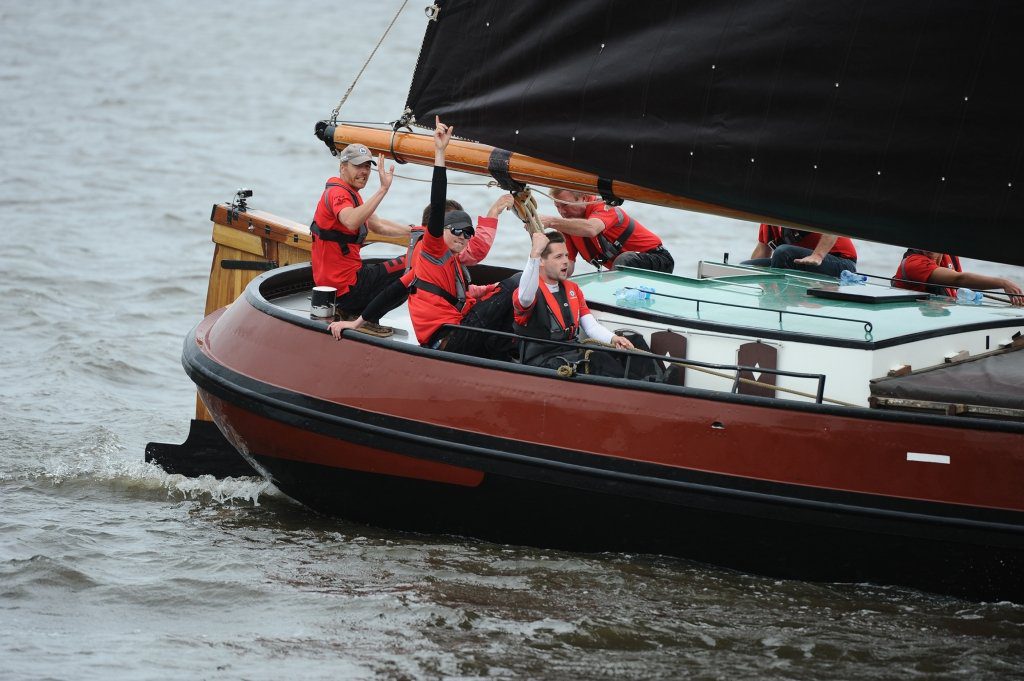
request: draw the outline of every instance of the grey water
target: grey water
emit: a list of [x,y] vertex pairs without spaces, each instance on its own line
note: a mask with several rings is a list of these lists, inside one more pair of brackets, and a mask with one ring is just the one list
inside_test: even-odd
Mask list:
[[[1001,679],[1024,674],[1024,605],[973,603],[892,587],[778,581],[658,556],[572,553],[394,532],[313,515],[256,478],[185,478],[142,463],[146,441],[182,442],[196,396],[179,363],[183,335],[201,318],[211,257],[209,208],[245,186],[255,191],[250,205],[305,223],[335,162],[311,130],[337,104],[400,3],[396,2],[130,2],[69,0],[35,3],[0,0],[0,485],[0,679],[325,679],[404,678]],[[401,17],[341,111],[346,120],[387,121],[400,115],[424,26],[422,6],[411,4]],[[662,235],[686,274],[700,258],[744,257],[752,249],[757,225],[634,205],[632,215]],[[428,199],[425,170],[404,166],[380,213],[412,223]],[[491,261],[517,267],[528,253],[528,240],[510,217],[503,217]],[[498,195],[477,178],[453,176],[452,194],[479,213]],[[862,270],[891,275],[899,248],[860,243]],[[1022,280],[1021,268],[970,262],[969,267]]]

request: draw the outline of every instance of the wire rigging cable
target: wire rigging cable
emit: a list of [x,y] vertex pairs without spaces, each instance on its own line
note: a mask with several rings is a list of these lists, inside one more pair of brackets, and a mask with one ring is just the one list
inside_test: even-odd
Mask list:
[[336,124],[338,116],[342,107],[345,103],[368,65],[394,25],[407,4],[409,0],[403,0],[401,5],[361,68],[352,83],[348,88],[339,102],[332,112],[331,120],[332,124]]

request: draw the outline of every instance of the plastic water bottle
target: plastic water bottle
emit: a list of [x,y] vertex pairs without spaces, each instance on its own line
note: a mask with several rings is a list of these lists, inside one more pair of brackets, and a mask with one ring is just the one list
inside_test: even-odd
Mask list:
[[638,302],[642,300],[644,293],[641,291],[634,288],[619,288],[614,293],[617,303],[630,302]]
[[655,292],[655,288],[648,286],[640,286],[639,288],[642,295],[641,300],[647,303],[653,303],[653,295]]
[[968,288],[958,288],[956,298],[958,304],[980,305],[983,299],[983,293],[974,291]]
[[842,270],[840,274],[840,284],[844,286],[855,285],[864,285],[867,281],[867,277],[864,275],[857,274],[848,270]]

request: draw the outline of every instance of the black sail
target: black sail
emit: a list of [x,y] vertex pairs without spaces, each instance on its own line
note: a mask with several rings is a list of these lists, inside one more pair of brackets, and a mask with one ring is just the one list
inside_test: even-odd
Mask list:
[[628,2],[623,0],[525,1],[438,0],[437,20],[429,22],[407,103],[418,121],[431,125],[435,114],[456,126],[457,135],[615,179],[839,235],[1024,265],[1023,219],[1024,99],[1017,90],[1024,80],[1024,3],[1008,0],[974,1],[711,0]]

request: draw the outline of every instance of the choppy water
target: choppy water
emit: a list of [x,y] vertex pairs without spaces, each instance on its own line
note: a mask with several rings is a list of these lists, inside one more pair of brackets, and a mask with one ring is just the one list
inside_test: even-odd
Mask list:
[[[182,478],[141,463],[146,441],[183,441],[195,394],[179,363],[182,337],[201,316],[210,261],[208,209],[244,185],[257,191],[251,205],[305,222],[334,161],[311,133],[313,122],[330,114],[398,3],[227,2],[0,2],[0,391],[0,679],[307,678],[1008,678],[1024,670],[1024,605],[967,603],[896,588],[780,582],[657,557],[575,554],[388,532],[314,516],[255,479]],[[423,26],[419,5],[410,6],[342,112],[349,120],[388,120],[400,113]],[[661,233],[681,263],[752,249],[753,225],[635,206],[632,214]],[[425,183],[397,181],[381,213],[411,222],[428,199]],[[504,221],[492,261],[517,266],[528,248],[520,229]],[[894,270],[898,249],[862,243],[862,270],[884,274]],[[497,194],[479,186],[451,190],[472,210],[481,211]],[[1020,268],[975,264],[985,270],[1022,279]],[[406,166],[399,173],[423,179],[426,173]]]

